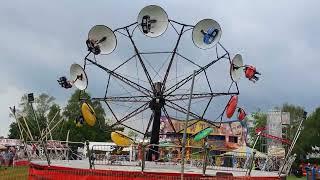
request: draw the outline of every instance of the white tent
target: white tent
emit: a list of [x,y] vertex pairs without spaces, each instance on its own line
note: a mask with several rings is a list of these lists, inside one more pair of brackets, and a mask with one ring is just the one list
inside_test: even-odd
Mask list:
[[[252,155],[253,151],[253,149],[245,145],[241,147],[232,151],[224,153],[223,155],[226,155],[240,157],[246,157]],[[267,158],[267,155],[261,152],[255,150],[256,152],[255,157],[263,158]]]

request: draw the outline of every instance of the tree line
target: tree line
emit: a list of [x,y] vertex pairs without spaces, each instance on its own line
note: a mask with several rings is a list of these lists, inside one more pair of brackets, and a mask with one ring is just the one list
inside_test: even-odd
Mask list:
[[[93,108],[97,117],[97,121],[93,127],[88,126],[85,122],[82,126],[76,126],[76,120],[81,114],[80,108],[82,103],[79,101],[80,91],[76,90],[68,100],[66,107],[63,108],[55,102],[55,98],[47,94],[43,93],[38,96],[35,96],[33,105],[34,113],[28,99],[27,95],[23,95],[18,106],[16,108],[16,118],[22,130],[22,136],[27,140],[32,140],[30,136],[32,136],[35,141],[45,134],[47,127],[52,130],[52,127],[57,126],[49,133],[47,133],[46,139],[51,140],[49,139],[65,141],[67,136],[69,130],[69,141],[78,142],[83,142],[87,140],[92,141],[97,141],[101,142],[110,141],[111,139],[110,135],[113,130],[124,130],[120,127],[111,128],[108,124],[109,119],[106,118],[106,114],[100,102],[98,101],[87,101]],[[10,124],[8,138],[19,139],[21,136],[17,122],[15,121]],[[81,96],[87,99],[90,99],[90,94],[82,91]],[[9,115],[13,117],[13,113]],[[38,124],[41,131],[39,131]]]
[[[103,142],[112,140],[111,139],[110,135],[112,131],[124,129],[120,127],[110,127],[108,122],[111,121],[107,117],[100,101],[87,101],[94,109],[97,117],[97,121],[93,128],[84,123],[81,127],[77,126],[75,121],[80,115],[81,102],[79,101],[80,91],[76,90],[68,100],[66,107],[63,108],[55,102],[55,98],[47,94],[43,93],[35,97],[34,109],[35,113],[33,111],[28,101],[27,95],[22,96],[19,104],[16,109],[17,113],[17,121],[19,121],[22,131],[22,135],[26,140],[31,140],[30,135],[31,133],[35,140],[45,133],[38,130],[38,125],[42,131],[49,125],[51,129],[56,123],[57,125],[55,129],[48,134],[47,139],[59,140],[63,141],[66,140],[68,131],[69,131],[69,141],[78,142],[83,142],[87,140]],[[312,146],[320,146],[320,106],[313,111],[309,113],[303,125],[303,129],[294,149],[293,152],[298,155],[298,160],[301,160],[305,158],[306,153],[311,152]],[[285,127],[284,133],[284,138],[293,139],[298,127],[300,121],[304,116],[305,109],[302,107],[286,103],[279,107],[275,107],[275,109],[290,113],[290,125]],[[267,122],[267,113],[260,111],[252,113],[254,127],[248,130],[252,141],[256,136],[255,129],[261,127],[265,127]],[[10,124],[8,138],[18,139],[22,137],[21,136],[17,122],[13,122]],[[267,148],[265,146],[267,139],[262,136],[255,147],[258,151],[267,152]],[[82,92],[81,96],[87,99],[90,99],[90,94]],[[136,138],[137,134],[133,132],[129,132],[129,136]],[[62,123],[57,124],[60,121]],[[36,119],[34,116],[36,114]]]

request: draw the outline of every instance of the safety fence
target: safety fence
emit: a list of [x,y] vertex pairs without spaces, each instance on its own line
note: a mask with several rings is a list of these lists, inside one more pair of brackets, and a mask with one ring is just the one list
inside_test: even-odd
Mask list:
[[[90,163],[93,168],[97,165],[108,165],[112,170],[112,166],[140,166],[142,170],[146,168],[150,168],[154,169],[159,168],[176,169],[178,172],[181,167],[181,146],[159,146],[157,153],[156,151],[157,158],[153,157],[152,160],[146,158],[152,149],[150,146],[139,146],[133,145],[129,147],[125,148],[107,145],[93,145],[89,151],[90,155]],[[205,149],[197,147],[188,147],[188,150],[184,164],[186,168],[194,168],[206,170],[236,171],[246,172],[251,169],[266,171],[278,171],[282,161],[282,158],[264,156],[258,155],[254,156],[252,152],[231,152],[217,154],[217,152],[212,151],[209,149]],[[152,146],[158,146],[157,144]]]
[[[29,173],[29,180],[48,179],[78,180],[83,180],[87,179],[94,180],[106,179],[111,180],[125,180],[129,179],[134,180],[181,180],[181,173],[168,173],[152,172],[124,171],[100,170],[80,169],[63,167],[51,166],[43,166],[34,164],[30,164]],[[255,179],[268,180],[281,179],[278,177],[248,177],[250,176],[235,177],[229,174],[221,173],[214,176],[204,176],[197,174],[184,174],[184,180],[216,180],[220,179],[231,180],[235,179],[236,180],[250,180]]]
[[93,145],[90,150],[90,157],[92,165],[92,166],[97,165],[108,165],[113,166],[111,165],[122,166],[141,166],[141,162],[138,159],[137,155],[138,151],[137,146],[132,146],[129,148],[117,148],[116,146],[108,145]]
[[29,158],[29,160],[46,160],[47,158],[53,160],[74,160],[83,159],[85,156],[83,150],[84,152],[84,146],[85,146],[83,142],[69,142],[61,141],[50,140],[42,142],[34,141],[28,141],[23,149],[20,150],[24,152],[25,153],[20,153],[22,157],[27,158]]
[[[114,145],[91,145],[90,147],[83,142],[48,141],[42,143],[35,141],[28,141],[24,147],[16,148],[14,151],[14,160],[28,159],[29,161],[36,160],[50,161],[55,160],[75,160],[88,159],[88,163],[94,168],[95,165],[122,166],[140,166],[142,170],[146,167],[160,168],[164,167],[175,168],[181,164],[181,146],[171,145],[152,145],[154,146],[158,146],[157,157],[151,160],[147,158],[150,151],[150,146],[134,145],[124,148],[118,147]],[[212,170],[247,171],[246,170],[251,168],[264,171],[278,171],[283,163],[283,158],[265,156],[267,157],[252,156],[252,152],[239,153],[235,152],[220,152],[202,147],[186,147],[185,167]],[[12,162],[7,162],[3,161],[2,164],[8,163],[11,164]],[[0,157],[0,165],[1,163],[1,155]]]
[[[73,142],[53,142],[42,143],[30,142],[23,147],[15,150],[15,159],[11,166],[16,166],[23,165],[23,167],[8,167],[2,171],[3,175],[0,179],[11,175],[14,180],[16,175],[19,177],[28,177],[27,166],[29,161],[35,162],[42,161],[41,165],[31,164],[29,171],[29,177],[35,179],[59,179],[61,176],[64,179],[82,179],[89,178],[98,179],[102,177],[110,177],[107,179],[180,179],[181,163],[181,146],[175,146],[153,145],[158,147],[156,153],[150,145],[134,145],[124,148],[113,145],[93,145],[89,146],[89,143]],[[187,146],[184,166],[186,170],[186,177],[190,179],[223,179],[251,179],[255,177],[249,177],[251,170],[274,171],[278,170],[281,164],[281,159],[274,157],[264,157],[254,156],[252,152],[239,153],[235,152],[217,152],[206,148],[193,147]],[[73,164],[81,162],[83,166],[68,166],[73,168],[64,167],[64,161]],[[275,179],[278,177],[260,177],[257,179]],[[150,160],[149,153],[157,155]],[[51,166],[45,166],[50,163],[45,163],[47,160],[51,161]],[[15,161],[18,159],[30,160],[28,161]],[[12,169],[18,173],[7,172]],[[213,178],[207,175],[215,175]],[[89,169],[78,169],[80,167]],[[187,174],[192,172],[194,174]],[[236,177],[231,175],[237,175]]]

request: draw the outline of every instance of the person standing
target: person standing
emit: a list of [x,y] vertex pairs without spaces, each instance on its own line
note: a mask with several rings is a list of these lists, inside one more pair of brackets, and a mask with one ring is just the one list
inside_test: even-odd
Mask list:
[[311,170],[311,174],[312,180],[316,180],[316,177],[317,169],[316,165],[314,165]]
[[311,171],[311,167],[309,162],[306,167],[305,166],[307,180],[309,180],[309,177],[312,177],[310,175]]

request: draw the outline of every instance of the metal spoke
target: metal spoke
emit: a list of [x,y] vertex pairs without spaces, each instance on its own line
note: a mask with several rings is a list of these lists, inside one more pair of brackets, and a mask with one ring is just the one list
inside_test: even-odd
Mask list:
[[169,19],[169,22],[174,22],[172,23],[178,24],[182,26],[190,27],[194,27],[194,25],[190,25],[179,22],[171,19]]
[[136,54],[135,54],[121,64],[114,69],[112,70],[115,71],[124,65],[136,56]]
[[105,101],[110,102],[108,101],[113,102],[111,101],[120,102],[150,102],[150,96],[110,96],[101,98],[97,97],[91,98],[92,100],[99,101]]
[[112,71],[105,67],[95,62],[90,59],[87,58],[86,60],[91,62],[92,63],[105,71],[118,79],[123,82],[135,89],[144,94],[145,95],[151,95],[149,94],[147,93],[151,93],[153,92],[148,89],[128,79],[113,71]]
[[[143,135],[144,133],[136,129],[121,123],[115,125],[118,125],[123,126],[127,128],[137,132]],[[112,124],[111,127],[113,127]]]
[[[210,82],[209,81],[206,71],[205,69],[204,72],[206,79],[207,83],[211,93],[213,93]],[[229,92],[229,91],[228,90],[228,92]]]
[[207,104],[205,109],[204,110],[202,115],[201,118],[204,118],[204,116],[206,112],[210,105],[213,98],[214,97],[211,97]]
[[[172,130],[173,130],[176,135],[177,133],[177,132],[174,126],[168,113],[169,112],[167,112],[165,107],[162,108],[162,109],[169,123],[172,128]],[[181,141],[179,138],[179,143],[181,146]]]
[[[185,78],[180,81],[174,85],[173,85],[165,91],[167,94],[171,94],[182,86],[188,82],[192,79],[193,73],[190,74]],[[195,76],[196,76],[211,66],[217,62],[221,59],[225,57],[228,54],[224,54],[224,55],[213,61],[209,63],[205,66],[201,68],[200,68],[195,72]]]
[[183,33],[182,33],[185,26],[182,26],[181,31],[180,29],[180,33],[177,40],[172,54],[169,64],[167,68],[166,73],[165,75],[162,83],[163,85],[161,92],[164,92],[167,79],[172,65],[175,55],[177,51],[178,46],[180,42],[181,37]]
[[115,29],[113,32],[116,32],[123,29],[126,29],[134,25],[138,24],[138,22],[135,22],[131,24],[126,26]]
[[122,123],[135,116],[141,113],[150,107],[148,105],[149,103],[147,102],[140,106],[136,109],[132,111],[124,117],[116,122],[116,124],[118,124]]
[[[180,106],[173,102],[168,101],[166,102],[170,102],[171,105],[167,104],[165,105],[167,106],[182,113],[187,114],[189,114],[188,113],[187,109],[184,108]],[[189,115],[193,117],[194,118],[205,121],[206,122],[214,126],[219,127],[212,122],[208,120],[203,118],[195,113],[194,113],[190,111],[189,113],[190,113]]]
[[[210,98],[219,96],[232,95],[238,95],[238,92],[224,92],[222,93],[196,93],[192,94],[192,99],[193,99]],[[164,95],[165,98],[170,101],[180,101],[187,100],[189,98],[190,94],[186,93],[184,94],[177,94],[171,95],[172,94],[167,95]]]
[[131,36],[129,31],[127,27],[126,30],[129,36],[129,38],[132,44],[137,56],[142,67],[149,82],[149,83],[153,90],[154,93],[155,89],[155,88],[150,75],[143,61],[138,49],[137,48],[134,41],[133,42],[132,36]]
[[113,111],[111,107],[107,101],[104,101],[111,113],[117,122],[119,122],[119,120]]
[[188,58],[187,58],[179,53],[177,52],[176,54],[182,58],[186,60],[192,64],[200,68],[202,68],[202,67],[193,61]]

